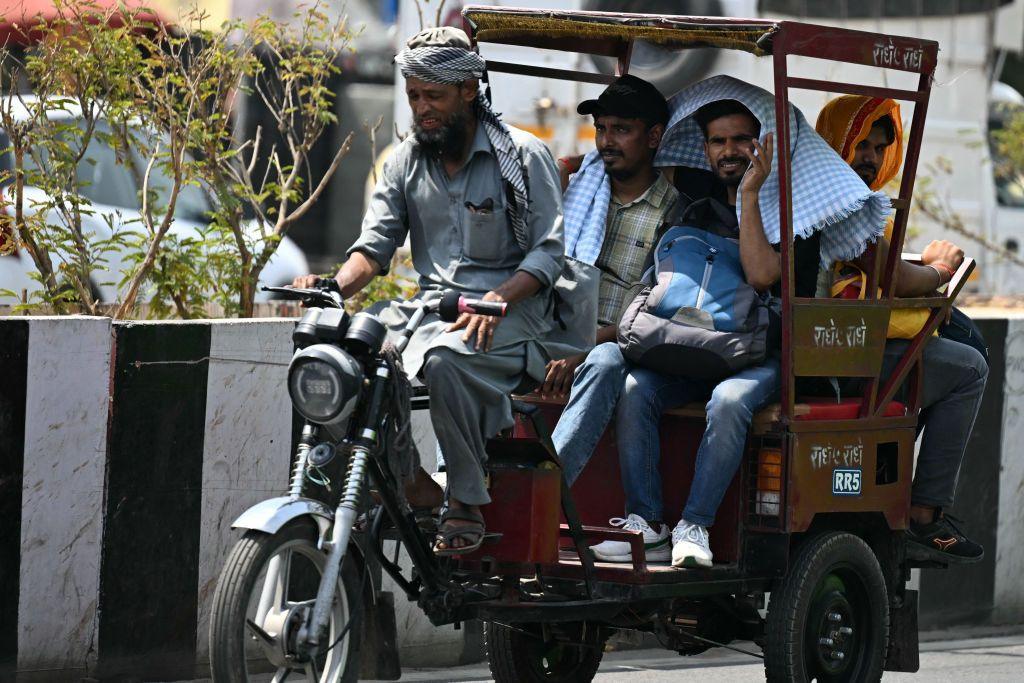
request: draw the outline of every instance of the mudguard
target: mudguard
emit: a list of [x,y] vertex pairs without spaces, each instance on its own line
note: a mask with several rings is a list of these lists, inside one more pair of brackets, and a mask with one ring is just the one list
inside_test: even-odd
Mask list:
[[283,496],[262,501],[243,512],[232,524],[232,528],[254,530],[270,534],[274,534],[291,521],[305,515],[311,516],[318,526],[320,538],[324,538],[334,518],[333,510],[319,501],[303,497]]

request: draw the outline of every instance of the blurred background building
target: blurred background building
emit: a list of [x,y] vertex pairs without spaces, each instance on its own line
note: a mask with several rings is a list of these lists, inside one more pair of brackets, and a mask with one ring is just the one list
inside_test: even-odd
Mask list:
[[[1024,237],[1024,183],[1019,173],[996,174],[988,134],[1024,107],[1024,0],[504,0],[487,4],[585,10],[801,19],[876,32],[924,37],[940,42],[940,59],[933,86],[916,194],[958,218],[966,230],[998,248],[1019,255]],[[408,111],[391,60],[402,39],[439,18],[442,24],[460,25],[463,0],[330,0],[319,5],[329,13],[347,16],[356,35],[351,50],[340,58],[341,73],[333,80],[338,120],[313,153],[314,175],[327,166],[335,149],[349,132],[355,131],[355,145],[332,182],[329,193],[291,232],[317,272],[326,272],[339,262],[359,231],[373,154],[365,128],[382,118],[375,151],[386,153],[388,144],[409,127]],[[491,79],[495,107],[507,121],[532,131],[546,141],[556,155],[587,150],[592,147],[592,122],[575,114],[575,104],[599,92],[599,86],[495,73]],[[696,50],[672,53],[649,44],[635,46],[630,71],[653,81],[667,96],[706,76],[725,73],[771,88],[771,60],[736,51]],[[936,236],[961,241],[980,263],[972,289],[985,294],[1024,294],[1024,269],[996,249],[988,249],[918,212],[913,215],[908,249],[919,249]],[[805,77],[912,87],[910,74],[791,57],[791,72]],[[199,0],[212,22],[267,14],[285,23],[310,6],[310,0]],[[610,59],[539,50],[488,45],[482,50],[486,58],[612,73],[615,67]],[[239,136],[251,138],[261,124],[265,135],[272,129],[259,98],[250,95],[240,103]],[[791,97],[812,123],[828,95],[797,90]],[[192,5],[191,0],[154,0],[148,4],[172,19]],[[906,102],[902,113],[908,123],[914,108]],[[45,5],[52,0],[23,0],[23,4]]]

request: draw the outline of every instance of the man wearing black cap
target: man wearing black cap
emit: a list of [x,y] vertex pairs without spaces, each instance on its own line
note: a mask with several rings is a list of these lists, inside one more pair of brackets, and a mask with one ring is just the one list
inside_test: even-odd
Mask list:
[[[580,114],[593,116],[595,129],[595,147],[601,158],[593,163],[601,163],[610,183],[610,195],[605,216],[576,216],[577,220],[589,223],[597,230],[603,229],[603,237],[594,264],[601,272],[599,295],[597,344],[614,340],[620,310],[627,302],[627,294],[633,282],[639,280],[644,262],[658,228],[675,203],[677,191],[652,164],[669,118],[669,110],[665,99],[653,85],[635,76],[627,75],[616,80],[596,99],[582,101],[577,110]],[[576,368],[584,361],[586,353],[549,363],[546,380],[540,391],[543,395],[564,396],[569,392]],[[583,157],[559,160],[565,186],[570,170],[578,169]],[[590,211],[598,211],[605,207],[595,202]],[[566,223],[574,219],[567,213]]]

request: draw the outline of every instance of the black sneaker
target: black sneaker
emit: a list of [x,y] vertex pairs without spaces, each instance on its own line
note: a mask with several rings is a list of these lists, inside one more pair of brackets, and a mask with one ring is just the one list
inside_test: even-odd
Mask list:
[[956,563],[974,563],[983,559],[984,555],[983,547],[967,538],[960,530],[956,524],[959,520],[947,514],[928,524],[918,524],[912,521],[907,532],[907,557],[914,559]]

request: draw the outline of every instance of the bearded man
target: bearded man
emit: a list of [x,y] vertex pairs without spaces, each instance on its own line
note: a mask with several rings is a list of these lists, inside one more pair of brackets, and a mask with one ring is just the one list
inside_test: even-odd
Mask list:
[[[549,151],[536,137],[501,123],[477,86],[486,66],[462,30],[446,27],[425,30],[411,38],[395,60],[406,80],[405,89],[414,120],[414,133],[398,144],[385,165],[365,215],[362,230],[335,279],[345,297],[353,295],[388,268],[396,249],[409,237],[413,265],[419,276],[420,291],[412,302],[389,302],[376,310],[393,335],[400,333],[414,310],[450,288],[470,297],[509,304],[505,319],[465,313],[450,326],[429,314],[411,339],[403,358],[408,375],[422,377],[430,390],[430,413],[438,443],[447,465],[447,501],[434,549],[440,555],[462,554],[479,547],[485,532],[479,506],[491,502],[484,479],[485,442],[513,424],[509,394],[522,385],[535,386],[543,381],[549,356],[542,340],[553,325],[550,291],[563,266],[562,208],[559,175]],[[295,280],[296,287],[313,285],[313,275]]]

